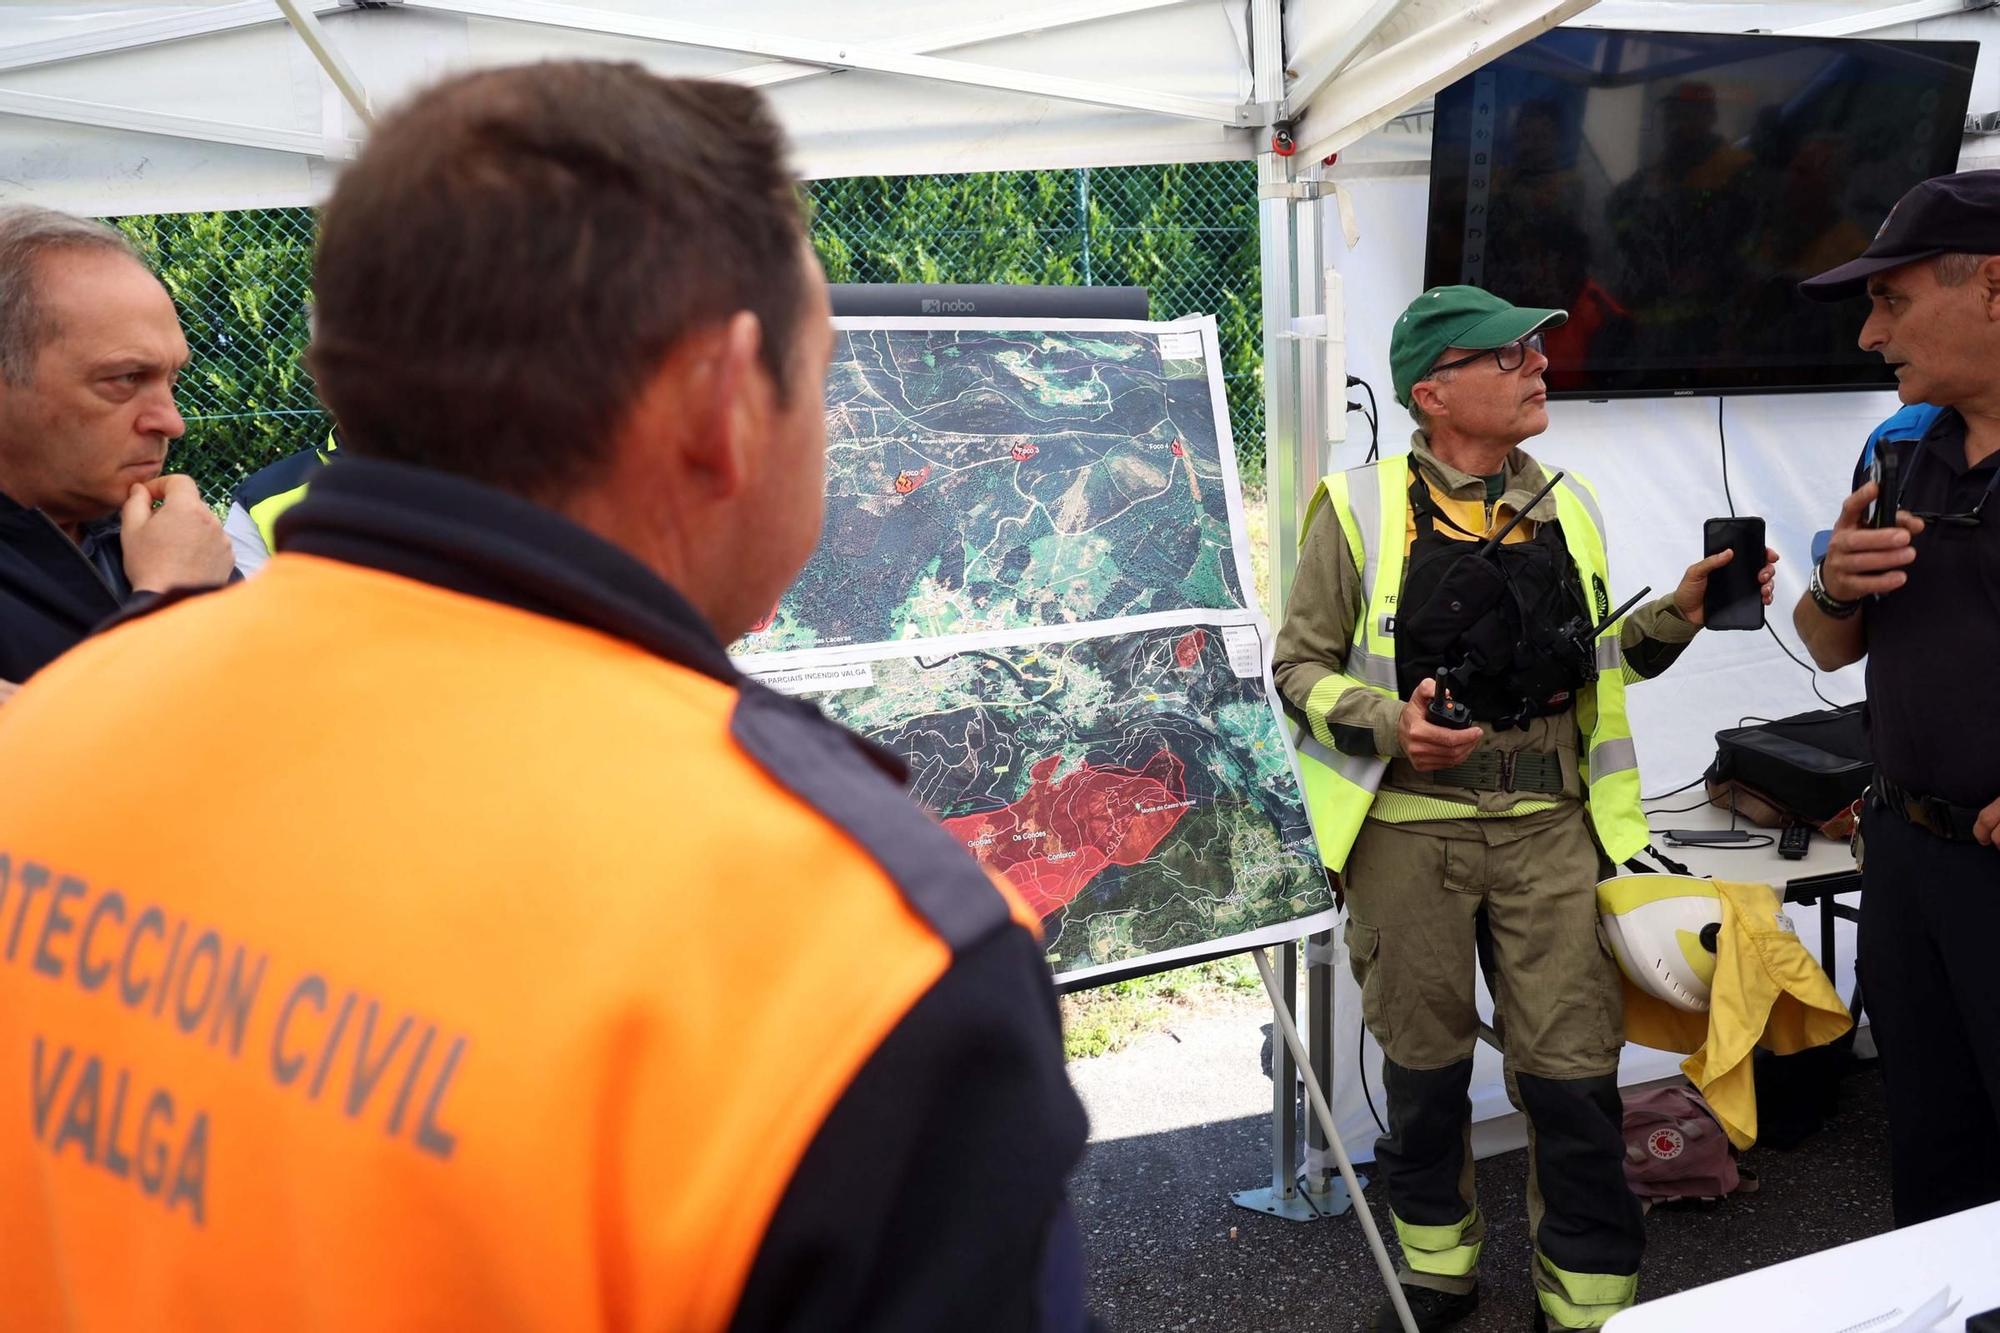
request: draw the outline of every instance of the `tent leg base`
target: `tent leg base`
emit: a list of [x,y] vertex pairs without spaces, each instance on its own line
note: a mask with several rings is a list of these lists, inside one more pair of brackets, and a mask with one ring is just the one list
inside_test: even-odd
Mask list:
[[[1334,1177],[1325,1191],[1315,1194],[1298,1188],[1283,1194],[1271,1187],[1232,1192],[1230,1198],[1238,1206],[1293,1222],[1308,1223],[1339,1216],[1349,1211],[1354,1206],[1344,1181]],[[1363,1175],[1358,1181],[1365,1190],[1367,1178]]]

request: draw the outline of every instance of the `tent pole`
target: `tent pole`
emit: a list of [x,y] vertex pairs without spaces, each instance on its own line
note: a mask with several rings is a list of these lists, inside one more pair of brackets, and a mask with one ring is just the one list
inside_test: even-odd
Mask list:
[[365,128],[373,128],[375,116],[364,87],[350,66],[330,40],[310,5],[302,5],[299,0],[275,0],[278,6],[303,43]]
[[[1298,511],[1297,477],[1302,357],[1292,328],[1299,304],[1297,210],[1290,157],[1276,152],[1276,137],[1269,137],[1258,160],[1269,575],[1264,607],[1273,624],[1281,623],[1283,599],[1296,559]],[[1277,1023],[1287,1021],[1296,993],[1296,945],[1287,941],[1281,954],[1282,983],[1265,978],[1274,1008],[1271,1072],[1273,1081],[1272,1174],[1270,1187],[1233,1192],[1231,1198],[1241,1206],[1295,1221],[1314,1222],[1324,1214],[1297,1189],[1298,1137],[1298,1071],[1291,1047],[1275,1038]],[[1253,0],[1250,17],[1254,100],[1262,106],[1281,106],[1285,87],[1281,0]]]
[[[1267,991],[1273,1001],[1278,1034],[1302,1066],[1306,1091],[1313,1113],[1325,1130],[1340,1173],[1353,1197],[1359,1201],[1361,1188],[1335,1126],[1318,1077],[1311,1066],[1287,1006],[1283,1002],[1264,948],[1251,951]],[[1370,1209],[1358,1205],[1355,1210],[1398,1318],[1406,1333],[1416,1333],[1416,1327],[1392,1259],[1387,1251]]]

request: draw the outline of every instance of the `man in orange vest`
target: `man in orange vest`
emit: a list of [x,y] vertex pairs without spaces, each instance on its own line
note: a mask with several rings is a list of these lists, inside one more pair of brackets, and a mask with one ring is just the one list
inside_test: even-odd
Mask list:
[[[769,607],[817,543],[822,501],[829,309],[773,116],[754,90],[653,77],[636,66],[571,63],[468,74],[433,88],[378,128],[325,207],[316,265],[315,378],[341,424],[343,450],[278,527],[279,552],[260,577],[114,625],[35,678],[0,715],[0,1302],[8,1329],[1082,1329],[1080,1250],[1063,1189],[1086,1129],[1061,1063],[1056,1005],[1031,916],[904,796],[899,762],[734,672],[723,648]],[[250,770],[233,745],[246,728],[283,738]]]

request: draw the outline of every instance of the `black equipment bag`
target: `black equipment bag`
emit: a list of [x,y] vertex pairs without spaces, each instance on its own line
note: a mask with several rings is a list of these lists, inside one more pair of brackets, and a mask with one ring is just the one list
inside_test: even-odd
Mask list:
[[1861,703],[1840,708],[1811,711],[1774,721],[1717,732],[1717,756],[1705,776],[1712,794],[1719,788],[1734,785],[1767,798],[1787,814],[1820,825],[1832,820],[1861,797],[1872,779],[1873,770],[1864,729]]

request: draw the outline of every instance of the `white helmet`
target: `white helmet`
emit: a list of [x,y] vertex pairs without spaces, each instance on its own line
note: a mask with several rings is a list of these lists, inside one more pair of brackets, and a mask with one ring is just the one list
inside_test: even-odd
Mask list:
[[1666,874],[1635,874],[1604,880],[1596,888],[1601,922],[1623,973],[1636,987],[1678,1010],[1699,1013],[1708,1011],[1716,960],[1713,926],[1719,930],[1723,907],[1716,889],[1706,879]]

